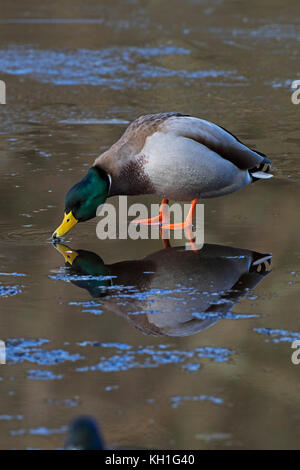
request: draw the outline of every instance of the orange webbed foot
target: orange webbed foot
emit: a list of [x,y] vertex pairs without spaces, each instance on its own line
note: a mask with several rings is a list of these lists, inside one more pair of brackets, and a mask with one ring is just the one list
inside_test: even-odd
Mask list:
[[158,225],[160,226],[165,223],[168,219],[169,218],[168,201],[167,199],[163,199],[161,204],[160,209],[159,215],[152,218],[144,219],[135,219],[131,221],[133,223],[139,225]]

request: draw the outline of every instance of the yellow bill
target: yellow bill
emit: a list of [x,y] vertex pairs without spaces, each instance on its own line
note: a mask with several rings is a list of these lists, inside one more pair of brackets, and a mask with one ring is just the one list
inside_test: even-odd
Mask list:
[[60,243],[57,243],[53,246],[63,255],[65,262],[71,265],[72,265],[75,259],[77,258],[78,254],[79,253],[74,250],[73,250],[65,245],[64,245]]
[[59,238],[63,236],[71,230],[74,225],[79,221],[73,216],[72,211],[68,212],[70,213],[65,213],[64,216],[63,220],[60,226],[53,232],[52,237],[53,238]]

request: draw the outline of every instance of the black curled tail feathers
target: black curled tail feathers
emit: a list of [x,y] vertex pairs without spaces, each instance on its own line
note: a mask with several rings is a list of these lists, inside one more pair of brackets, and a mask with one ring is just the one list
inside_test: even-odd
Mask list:
[[266,179],[271,177],[274,176],[270,174],[270,171],[272,163],[265,155],[257,151],[256,152],[264,158],[262,162],[253,168],[250,169],[249,172],[252,178],[253,183],[254,182],[260,179]]
[[253,252],[252,256],[253,258],[249,272],[255,272],[263,275],[267,274],[271,271],[272,259],[272,253],[263,254],[255,252]]

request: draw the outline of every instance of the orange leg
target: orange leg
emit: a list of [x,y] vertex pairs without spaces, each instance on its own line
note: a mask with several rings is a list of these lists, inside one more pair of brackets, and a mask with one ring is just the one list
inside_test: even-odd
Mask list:
[[162,229],[170,230],[183,229],[192,226],[193,217],[198,199],[196,198],[191,201],[191,206],[185,222],[173,224],[162,224]]
[[164,198],[162,201],[160,208],[159,215],[155,217],[147,219],[135,219],[131,222],[139,225],[160,225],[165,223],[169,215],[168,208],[168,199]]
[[189,226],[185,228],[185,235],[187,239],[188,239],[191,246],[192,251],[196,253],[200,252],[199,251],[197,244],[195,243],[195,239],[194,235],[192,231],[192,227],[190,226]]
[[[195,243],[195,239],[194,235],[192,231],[192,227],[191,226],[187,226],[185,229],[185,233],[186,237],[189,241],[191,246],[192,251],[196,253],[199,253],[199,250],[197,244]],[[166,237],[165,230],[162,230],[161,228],[160,232],[163,244],[164,249],[172,247],[171,246],[169,237]]]
[[163,247],[166,249],[171,247],[170,241],[169,238],[165,238],[165,235],[163,230],[160,230],[160,233],[163,244]]

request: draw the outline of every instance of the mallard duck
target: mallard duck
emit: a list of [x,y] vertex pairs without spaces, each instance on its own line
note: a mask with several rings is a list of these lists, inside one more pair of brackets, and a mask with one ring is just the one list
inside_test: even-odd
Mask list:
[[102,437],[97,423],[93,417],[87,416],[77,416],[71,423],[69,427],[67,438],[65,445],[65,450],[101,450],[105,449],[104,442]]
[[70,281],[77,286],[86,289],[93,298],[101,298],[104,308],[126,318],[131,325],[146,334],[179,337],[192,335],[210,327],[229,314],[234,306],[249,290],[254,288],[270,271],[272,255],[258,253],[250,250],[210,244],[205,244],[198,253],[178,247],[170,247],[151,254],[140,260],[124,261],[108,265],[105,265],[101,257],[92,252],[81,250],[74,250],[58,242],[55,247],[63,256],[66,264],[69,268]]
[[186,221],[181,224],[166,224],[162,216],[162,209],[157,217],[134,221],[141,224],[163,224],[163,228],[170,229],[184,228],[191,225],[198,198],[212,198],[229,194],[259,179],[272,177],[269,171],[272,162],[259,152],[249,148],[224,128],[205,120],[178,113],[171,112],[141,116],[130,124],[121,138],[106,151],[98,157],[83,179],[69,190],[65,199],[65,209],[63,221],[53,234],[53,238],[58,238],[64,235],[78,222],[82,222],[95,217],[98,206],[104,203],[108,197],[116,195],[140,195],[151,194],[161,196],[165,205],[169,199],[179,201],[193,201]]

